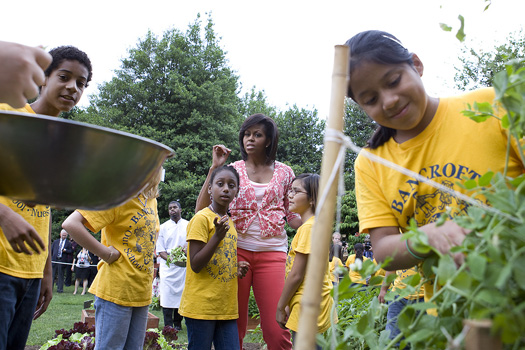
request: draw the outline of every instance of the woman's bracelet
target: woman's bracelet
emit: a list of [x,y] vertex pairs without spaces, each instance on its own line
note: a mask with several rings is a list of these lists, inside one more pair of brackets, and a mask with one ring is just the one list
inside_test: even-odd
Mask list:
[[421,257],[417,255],[410,249],[409,245],[409,241],[407,238],[405,241],[407,250],[413,257],[419,260],[423,260],[426,258],[422,257]]

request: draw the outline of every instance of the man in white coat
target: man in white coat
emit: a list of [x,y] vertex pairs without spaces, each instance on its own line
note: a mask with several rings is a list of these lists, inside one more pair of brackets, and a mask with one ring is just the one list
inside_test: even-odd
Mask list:
[[161,225],[156,246],[156,250],[159,256],[160,294],[160,304],[163,310],[164,324],[175,328],[181,331],[181,324],[183,317],[179,315],[178,310],[182,293],[184,287],[186,271],[185,267],[180,267],[172,264],[168,267],[166,263],[169,251],[181,245],[186,252],[187,247],[186,236],[186,232],[188,221],[181,218],[181,207],[180,203],[176,201],[171,201],[168,208],[170,219]]

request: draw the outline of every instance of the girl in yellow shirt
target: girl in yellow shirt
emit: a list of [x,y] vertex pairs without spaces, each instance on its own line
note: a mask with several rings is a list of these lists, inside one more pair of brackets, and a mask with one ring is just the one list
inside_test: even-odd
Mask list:
[[188,224],[187,231],[189,269],[187,270],[184,289],[182,294],[179,312],[185,319],[188,335],[188,349],[211,349],[212,343],[216,350],[234,350],[240,348],[237,328],[238,310],[237,295],[238,283],[237,276],[243,277],[249,269],[249,263],[245,261],[237,262],[237,234],[232,220],[228,214],[228,208],[230,203],[238,193],[239,176],[235,168],[228,166],[223,166],[216,169],[211,175],[208,189],[211,199],[211,204],[197,213]]
[[[290,211],[300,214],[302,223],[292,241],[286,264],[286,278],[283,290],[277,306],[276,321],[281,327],[290,329],[294,338],[298,328],[300,313],[300,303],[304,290],[304,279],[311,247],[311,231],[315,220],[314,216],[318,190],[319,178],[318,174],[301,174],[294,179],[289,195]],[[330,313],[333,306],[333,300],[330,294],[332,286],[328,261],[326,261],[325,273],[321,295],[321,311],[318,318],[318,333],[324,333],[330,326]]]

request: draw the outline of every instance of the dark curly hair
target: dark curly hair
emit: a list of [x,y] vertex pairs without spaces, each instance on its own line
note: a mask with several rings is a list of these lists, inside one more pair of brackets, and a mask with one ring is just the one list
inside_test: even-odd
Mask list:
[[91,62],[89,58],[86,53],[73,46],[59,46],[48,52],[52,57],[52,62],[49,67],[45,71],[45,76],[49,77],[54,70],[65,60],[75,60],[77,61],[86,67],[88,71],[88,75],[86,83],[86,87],[87,87],[92,78],[92,67]]

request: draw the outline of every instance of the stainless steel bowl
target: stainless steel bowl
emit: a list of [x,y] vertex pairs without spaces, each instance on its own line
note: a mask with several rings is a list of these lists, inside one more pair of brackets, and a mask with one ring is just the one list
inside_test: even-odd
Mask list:
[[59,208],[100,210],[110,208],[123,203],[140,192],[166,159],[174,156],[173,149],[152,140],[127,133],[93,125],[46,116],[22,113],[0,111],[0,195],[27,202],[50,205]]

